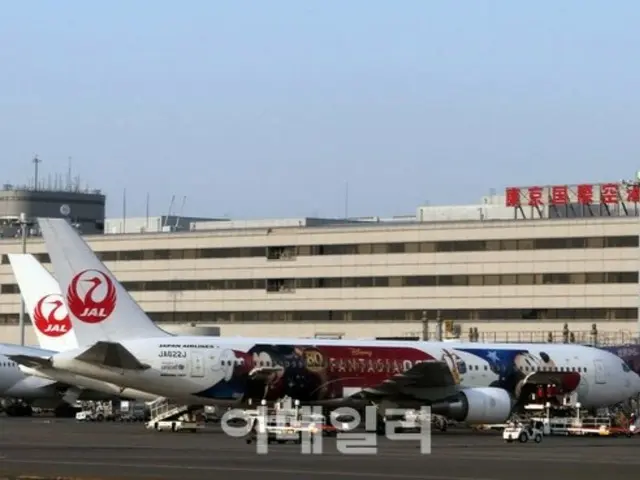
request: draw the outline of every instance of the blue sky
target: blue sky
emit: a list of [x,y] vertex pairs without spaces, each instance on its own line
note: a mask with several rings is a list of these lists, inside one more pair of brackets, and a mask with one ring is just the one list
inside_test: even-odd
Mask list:
[[505,186],[607,181],[633,176],[640,163],[638,124],[640,73],[638,62],[640,3],[628,1],[501,2],[497,1],[277,1],[119,1],[100,2],[46,0],[3,3],[0,25],[0,182],[25,183],[33,176],[32,156],[42,157],[41,178],[66,173],[69,156],[82,182],[109,194],[108,215],[120,215],[123,189],[127,189],[129,215],[144,214],[146,193],[150,193],[152,214],[166,213],[172,195],[187,196],[185,214],[247,218],[311,215],[343,216],[344,192],[349,183],[349,215],[386,215],[412,213],[418,204],[474,202],[492,188],[501,191]]

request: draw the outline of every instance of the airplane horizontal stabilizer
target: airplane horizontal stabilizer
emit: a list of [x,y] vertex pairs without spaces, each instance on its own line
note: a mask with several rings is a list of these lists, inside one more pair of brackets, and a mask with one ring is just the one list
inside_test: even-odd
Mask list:
[[41,357],[29,355],[17,354],[7,354],[6,356],[16,363],[20,365],[36,369],[47,368],[51,368],[52,364],[51,359],[47,357]]
[[150,368],[149,365],[141,363],[132,353],[119,343],[113,342],[99,341],[80,355],[76,356],[76,360],[98,366],[129,370],[145,370]]

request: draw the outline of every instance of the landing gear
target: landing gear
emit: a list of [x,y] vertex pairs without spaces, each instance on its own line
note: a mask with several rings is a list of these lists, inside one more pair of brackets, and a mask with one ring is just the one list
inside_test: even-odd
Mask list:
[[[377,408],[376,417],[375,427],[375,431],[376,435],[381,436],[385,436],[386,434],[386,424],[387,420],[384,415],[380,415],[380,410],[381,409]],[[366,429],[370,432],[372,430]]]
[[31,406],[26,404],[13,404],[6,407],[5,410],[7,416],[14,417],[29,417],[33,415],[33,410]]
[[448,421],[445,417],[437,416],[433,416],[432,421],[432,425],[437,429],[442,432],[446,432],[448,427]]
[[386,434],[386,418],[383,416],[378,414],[376,418],[376,434],[379,436],[385,436]]
[[58,406],[54,409],[54,413],[55,417],[60,418],[74,418],[77,412],[76,408],[70,405],[65,403]]

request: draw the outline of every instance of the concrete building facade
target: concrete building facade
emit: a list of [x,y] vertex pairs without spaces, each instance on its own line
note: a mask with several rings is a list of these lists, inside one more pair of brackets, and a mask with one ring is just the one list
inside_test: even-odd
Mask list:
[[76,188],[64,190],[50,189],[17,188],[11,185],[4,185],[3,190],[0,190],[0,237],[9,237],[19,235],[19,229],[15,224],[23,213],[29,222],[38,217],[61,218],[68,218],[83,232],[87,234],[100,234],[104,231],[105,209],[106,197],[98,190],[81,190]]
[[[558,334],[566,323],[580,337],[588,334],[595,322],[601,334],[636,336],[638,317],[638,271],[639,267],[638,218],[629,217],[597,217],[569,219],[435,221],[425,222],[372,222],[311,226],[269,226],[263,222],[259,227],[223,228],[224,220],[217,229],[182,232],[86,236],[87,241],[151,317],[162,325],[182,323],[219,326],[221,335],[272,336],[312,336],[360,338],[421,336],[426,328],[433,332],[437,318],[443,320],[448,330],[459,331],[464,337],[469,328],[477,327],[483,340],[544,340],[549,331]],[[18,290],[5,254],[20,251],[19,241],[0,239],[0,339],[16,342],[19,301]],[[31,238],[27,248],[50,267],[41,238]]]

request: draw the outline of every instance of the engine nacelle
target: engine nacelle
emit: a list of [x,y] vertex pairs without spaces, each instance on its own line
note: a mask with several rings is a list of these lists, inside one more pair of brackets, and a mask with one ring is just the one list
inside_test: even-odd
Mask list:
[[511,413],[513,405],[511,397],[506,390],[490,387],[483,388],[471,388],[462,390],[455,401],[432,406],[432,413],[442,415],[459,422],[465,422],[475,424],[487,424],[502,423],[507,420]]

